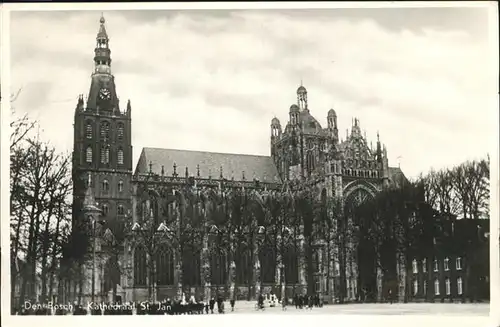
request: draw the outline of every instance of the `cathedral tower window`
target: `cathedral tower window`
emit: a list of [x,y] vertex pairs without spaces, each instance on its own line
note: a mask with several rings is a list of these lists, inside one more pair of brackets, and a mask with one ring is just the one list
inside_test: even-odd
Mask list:
[[101,163],[106,164],[110,163],[109,162],[110,156],[110,152],[109,147],[105,146],[104,145],[101,149]]
[[103,122],[101,125],[101,131],[100,129],[101,138],[106,140],[109,139],[110,124],[107,122]]
[[88,146],[86,150],[86,162],[88,163],[92,163],[92,159],[94,158],[92,158],[93,152],[91,146]]
[[123,165],[124,161],[124,157],[123,150],[121,149],[119,149],[117,155],[117,160],[119,165]]
[[119,193],[123,192],[123,190],[124,184],[122,180],[121,179],[118,183],[118,192],[121,192]]
[[104,179],[102,183],[102,187],[104,192],[108,192],[109,190],[109,183],[107,179]]
[[101,209],[103,213],[104,216],[107,216],[109,212],[109,206],[107,204],[103,204],[102,207],[102,209]]
[[119,141],[123,140],[124,134],[124,126],[121,122],[120,124],[119,122],[117,130],[117,135]]
[[87,122],[86,125],[85,134],[86,132],[86,138],[88,139],[92,139],[93,133],[92,123],[91,122]]

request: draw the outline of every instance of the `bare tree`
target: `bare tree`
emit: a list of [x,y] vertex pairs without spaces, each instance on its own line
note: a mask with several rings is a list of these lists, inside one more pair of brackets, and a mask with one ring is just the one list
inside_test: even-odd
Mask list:
[[[33,296],[38,272],[41,271],[42,283],[42,295],[46,296],[47,276],[50,259],[49,253],[53,242],[59,240],[62,235],[59,229],[63,226],[59,223],[67,217],[57,215],[62,212],[57,208],[66,206],[70,192],[69,165],[69,156],[57,153],[53,147],[39,139],[39,135],[30,136],[30,131],[37,125],[25,116],[12,122],[11,147],[11,177],[10,181],[11,195],[11,252],[14,259],[21,258],[25,263],[21,272],[22,282],[20,297],[20,302],[24,300],[27,285],[31,286],[27,295]],[[14,275],[12,281],[13,287],[17,282],[17,275]],[[56,236],[55,239],[51,236],[54,232]]]

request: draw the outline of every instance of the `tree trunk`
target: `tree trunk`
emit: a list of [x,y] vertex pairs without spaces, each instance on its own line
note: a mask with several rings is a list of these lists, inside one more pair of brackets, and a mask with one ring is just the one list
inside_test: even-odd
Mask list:
[[50,219],[52,215],[53,210],[53,206],[54,205],[50,204],[49,211],[47,215],[44,232],[43,235],[42,252],[41,256],[42,260],[41,267],[41,276],[42,288],[41,299],[42,303],[47,302],[46,295],[47,297],[47,278],[48,270],[47,266],[48,256],[48,250],[50,246],[49,227],[50,223]]

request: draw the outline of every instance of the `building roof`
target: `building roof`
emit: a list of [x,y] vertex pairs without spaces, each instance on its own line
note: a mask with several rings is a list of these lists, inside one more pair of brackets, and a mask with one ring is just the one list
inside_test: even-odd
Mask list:
[[399,186],[401,186],[409,182],[408,180],[402,171],[399,167],[389,167],[388,170],[388,176],[391,182]]
[[150,163],[152,163],[151,170],[157,174],[161,174],[163,165],[165,176],[171,176],[174,172],[174,163],[176,166],[176,173],[180,176],[185,176],[186,166],[188,169],[189,176],[198,176],[198,166],[199,168],[199,178],[208,178],[219,179],[222,167],[222,177],[229,180],[233,178],[237,181],[243,181],[243,175],[247,181],[255,178],[263,182],[280,182],[278,173],[271,156],[262,156],[241,154],[221,153],[173,149],[149,148],[144,148],[141,153],[136,169],[136,174],[148,173],[150,169]]

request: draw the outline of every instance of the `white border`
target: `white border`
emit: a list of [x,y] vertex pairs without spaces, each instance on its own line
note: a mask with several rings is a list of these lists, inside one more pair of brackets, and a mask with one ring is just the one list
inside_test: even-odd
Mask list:
[[[488,7],[490,11],[490,22],[491,59],[496,69],[493,73],[498,81],[498,18],[497,3],[492,1],[448,2],[437,2],[259,2],[164,3],[36,3],[2,4],[0,13],[1,33],[0,42],[1,56],[0,69],[2,100],[0,115],[1,126],[0,131],[1,148],[0,159],[0,196],[2,243],[2,273],[1,277],[3,326],[12,326],[34,324],[38,326],[54,326],[54,321],[64,324],[80,326],[94,324],[98,322],[129,325],[146,324],[171,324],[206,325],[215,324],[222,326],[247,323],[253,326],[267,324],[290,326],[294,325],[301,326],[308,325],[313,318],[315,324],[345,326],[376,326],[401,325],[410,326],[435,325],[472,326],[500,326],[500,258],[499,243],[500,239],[499,208],[500,201],[499,166],[499,148],[497,143],[496,148],[490,151],[491,159],[491,240],[497,240],[490,244],[490,265],[491,297],[490,308],[497,308],[490,311],[490,317],[472,316],[440,316],[436,315],[424,316],[323,315],[314,313],[303,315],[266,315],[254,314],[250,315],[176,316],[163,317],[147,316],[131,316],[101,317],[89,316],[81,318],[71,316],[47,317],[22,317],[9,315],[10,288],[9,237],[9,157],[8,153],[9,141],[10,104],[8,100],[10,92],[10,11],[98,10],[152,10],[167,9],[176,10],[185,9],[316,9],[339,8],[401,8],[424,7]],[[499,108],[498,97],[491,105]],[[498,140],[498,126],[494,137]],[[498,109],[496,118],[498,123]]]

